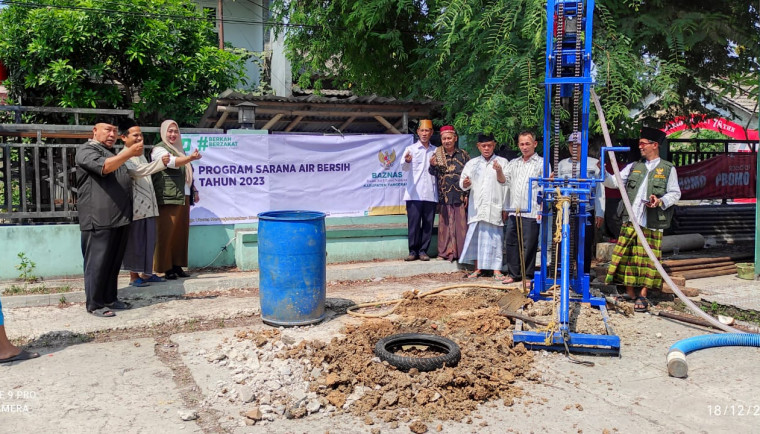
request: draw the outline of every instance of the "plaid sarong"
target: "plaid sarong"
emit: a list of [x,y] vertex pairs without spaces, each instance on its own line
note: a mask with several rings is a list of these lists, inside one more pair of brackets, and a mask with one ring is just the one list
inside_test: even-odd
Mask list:
[[[611,262],[608,269],[605,281],[608,284],[621,284],[626,286],[641,287],[657,290],[662,288],[662,278],[639,241],[632,223],[626,222],[622,227],[617,243],[613,250]],[[658,260],[662,257],[661,253],[662,231],[641,227],[642,231],[648,243]]]

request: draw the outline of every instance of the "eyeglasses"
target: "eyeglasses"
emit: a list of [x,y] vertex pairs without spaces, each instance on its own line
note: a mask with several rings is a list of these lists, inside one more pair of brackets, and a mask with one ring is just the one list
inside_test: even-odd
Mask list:
[[638,141],[640,146],[645,145],[654,145],[658,143],[656,142],[642,139]]

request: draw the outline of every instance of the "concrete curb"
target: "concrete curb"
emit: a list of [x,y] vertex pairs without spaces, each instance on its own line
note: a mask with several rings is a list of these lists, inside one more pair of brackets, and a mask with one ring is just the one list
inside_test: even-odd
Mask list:
[[[128,276],[124,274],[119,277],[119,297],[125,299],[145,299],[178,296],[209,291],[226,291],[238,288],[256,288],[259,284],[259,271],[243,272],[236,271],[199,273],[191,271],[193,277],[151,284],[141,288],[129,286]],[[339,264],[327,264],[327,281],[360,280],[393,277],[406,277],[424,274],[450,273],[463,269],[459,264],[441,260],[432,260],[428,262],[385,261]],[[4,308],[34,307],[41,306],[58,305],[63,296],[67,302],[79,303],[85,301],[84,284],[82,276],[77,278],[52,279],[41,282],[50,287],[58,287],[66,285],[76,290],[70,292],[49,294],[9,295],[2,295],[2,304]],[[10,281],[0,282],[0,293],[7,287],[19,283]]]

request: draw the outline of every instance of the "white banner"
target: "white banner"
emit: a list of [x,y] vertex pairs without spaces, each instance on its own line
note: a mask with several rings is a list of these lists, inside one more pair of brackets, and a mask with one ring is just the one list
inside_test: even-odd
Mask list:
[[296,135],[183,135],[183,143],[186,153],[198,147],[203,159],[193,162],[195,185],[199,191],[200,202],[191,208],[190,225],[212,225],[256,222],[258,213],[273,210],[307,210],[324,212],[331,216],[358,216],[403,213],[404,205],[403,196],[406,184],[406,173],[401,170],[403,150],[414,141],[410,135],[315,136]]

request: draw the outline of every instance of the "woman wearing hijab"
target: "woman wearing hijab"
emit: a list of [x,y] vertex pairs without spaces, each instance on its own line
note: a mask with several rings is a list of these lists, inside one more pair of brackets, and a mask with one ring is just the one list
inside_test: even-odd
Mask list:
[[157,237],[153,270],[165,273],[165,278],[172,280],[182,277],[190,277],[181,267],[187,267],[188,261],[189,215],[190,206],[199,201],[198,191],[193,184],[193,171],[190,162],[202,158],[197,149],[190,155],[185,155],[178,125],[174,120],[167,120],[162,123],[160,131],[162,141],[153,148],[151,156],[154,161],[162,158],[166,153],[171,156],[166,170],[155,174],[152,178],[159,210],[157,225]]

